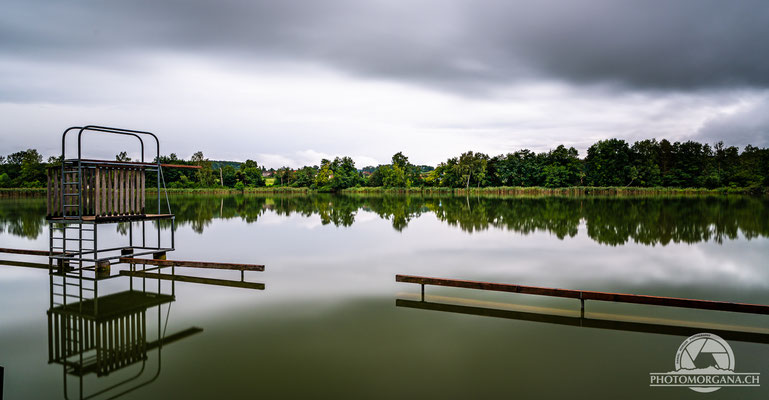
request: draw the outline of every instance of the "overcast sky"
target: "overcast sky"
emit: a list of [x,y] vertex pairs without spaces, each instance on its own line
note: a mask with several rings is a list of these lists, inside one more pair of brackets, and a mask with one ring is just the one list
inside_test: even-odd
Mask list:
[[[269,167],[315,165],[324,157],[351,155],[359,166],[389,162],[391,154],[401,150],[415,163],[435,164],[469,149],[494,155],[527,148],[542,152],[563,143],[578,148],[582,157],[590,144],[603,138],[723,141],[730,145],[769,146],[769,2],[708,0],[534,0],[406,0],[217,0],[61,1],[3,0],[0,21],[0,155],[35,147],[47,156],[59,153],[60,131],[72,125],[96,124],[153,131],[161,137],[161,151],[186,158],[199,149],[210,159],[254,160]],[[94,156],[111,157],[132,143],[120,144],[113,150],[93,144]]]

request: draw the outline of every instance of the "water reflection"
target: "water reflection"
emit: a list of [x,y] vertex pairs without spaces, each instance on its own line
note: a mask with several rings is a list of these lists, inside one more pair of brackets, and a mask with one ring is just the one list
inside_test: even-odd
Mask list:
[[[736,239],[741,233],[747,239],[769,236],[769,199],[765,197],[726,196],[613,198],[591,197],[492,197],[430,196],[344,195],[317,194],[313,195],[269,195],[223,196],[185,195],[171,197],[171,207],[175,212],[177,225],[189,225],[194,232],[201,233],[216,219],[239,219],[252,224],[268,212],[287,217],[294,215],[319,218],[322,224],[345,227],[353,225],[359,213],[368,212],[391,222],[393,229],[403,231],[414,220],[428,214],[447,224],[468,233],[492,229],[501,229],[523,234],[541,231],[550,233],[561,239],[577,236],[583,222],[588,236],[598,243],[615,246],[631,242],[647,245],[678,243],[717,242]],[[42,199],[6,200],[0,201],[0,232],[32,238],[42,235],[45,205]]]
[[[676,321],[655,320],[651,322],[624,320],[625,316],[604,315],[600,318],[593,318],[580,315],[560,315],[552,313],[562,310],[548,310],[551,312],[531,312],[485,307],[418,300],[396,299],[396,307],[400,307],[460,314],[481,316],[560,325],[643,333],[649,333],[687,337],[705,331],[719,336],[730,341],[738,341],[754,343],[769,344],[769,331],[753,331],[747,327],[719,326],[687,321]],[[460,299],[448,299],[454,301],[463,301]]]
[[190,224],[195,232],[202,233],[213,219],[239,218],[251,224],[268,212],[287,217],[296,214],[307,217],[318,216],[323,225],[350,226],[361,211],[371,212],[383,219],[391,221],[393,229],[401,231],[407,228],[409,223],[425,214],[431,214],[447,224],[468,233],[490,229],[502,229],[523,234],[544,231],[563,239],[577,236],[581,222],[585,223],[588,237],[600,243],[610,245],[620,245],[631,242],[647,245],[712,241],[719,242],[736,239],[741,232],[747,239],[769,236],[769,199],[752,197],[645,197],[641,198],[557,197],[524,198],[516,197],[406,196],[319,195],[309,196],[231,196],[227,197],[179,196],[172,198],[172,207],[176,212],[178,225]]
[[0,234],[6,233],[11,235],[33,239],[43,234],[43,227],[48,224],[45,220],[46,206],[46,198],[0,198]]
[[[166,333],[172,303],[177,301],[175,282],[180,281],[200,284],[264,290],[265,284],[245,282],[241,274],[241,281],[175,274],[175,268],[170,268],[170,274],[150,271],[145,264],[132,264],[127,268],[111,271],[95,271],[65,267],[50,270],[49,279],[50,306],[47,312],[48,363],[61,365],[63,398],[117,398],[155,382],[161,373],[163,347],[203,332],[202,328],[192,327],[173,333]],[[100,287],[106,282],[120,277],[129,277],[127,282],[123,279],[117,290],[105,295]],[[47,264],[28,263],[20,266],[49,269]],[[171,281],[170,285],[162,286],[161,281]]]

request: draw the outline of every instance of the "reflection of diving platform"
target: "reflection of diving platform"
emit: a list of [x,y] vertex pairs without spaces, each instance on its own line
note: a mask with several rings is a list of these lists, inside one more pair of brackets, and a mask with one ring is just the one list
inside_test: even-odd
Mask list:
[[[174,301],[174,296],[136,291],[125,291],[75,303],[54,307],[47,312],[49,329],[49,362],[63,364],[69,374],[80,376],[95,372],[98,376],[107,375],[111,372],[147,359],[148,346],[146,313],[147,309]],[[86,353],[92,353],[85,357],[72,360],[73,356],[79,356]]]

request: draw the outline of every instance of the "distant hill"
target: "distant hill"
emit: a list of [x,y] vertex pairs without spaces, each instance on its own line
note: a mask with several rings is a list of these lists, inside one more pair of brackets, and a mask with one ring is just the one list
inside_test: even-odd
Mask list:
[[222,167],[228,165],[232,166],[235,170],[239,169],[240,165],[242,164],[241,162],[233,161],[216,160],[212,160],[212,169],[217,170]]

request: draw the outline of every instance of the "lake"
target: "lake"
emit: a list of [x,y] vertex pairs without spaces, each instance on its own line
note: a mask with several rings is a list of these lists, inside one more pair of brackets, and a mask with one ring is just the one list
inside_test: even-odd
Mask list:
[[[396,273],[539,286],[763,304],[769,304],[769,199],[762,197],[524,197],[341,195],[171,195],[170,206],[176,216],[175,249],[169,259],[265,264],[265,272],[245,272],[245,281],[263,283],[264,290],[164,281],[162,290],[173,290],[174,300],[145,310],[147,338],[183,332],[195,332],[147,352],[144,360],[80,379],[49,360],[50,279],[47,270],[0,265],[0,366],[4,367],[5,399],[36,399],[77,398],[80,383],[85,394],[98,392],[127,399],[206,398],[589,398],[700,398],[707,396],[682,387],[649,387],[649,373],[672,371],[677,350],[689,333],[722,331],[733,351],[737,372],[758,372],[769,377],[769,316],[615,303],[587,302],[585,318],[580,320],[579,300],[428,286],[422,303],[419,285],[395,282]],[[0,199],[0,247],[48,250],[49,238],[45,199],[5,199]],[[139,232],[140,223],[100,225],[99,243],[125,243],[128,231]],[[760,387],[720,388],[718,398],[768,398],[769,380]],[[139,287],[141,279],[119,276],[99,284],[100,296]],[[177,274],[240,281],[240,271],[176,269]],[[0,253],[3,260],[47,263],[47,258]],[[169,222],[146,222],[145,230],[169,236]]]

